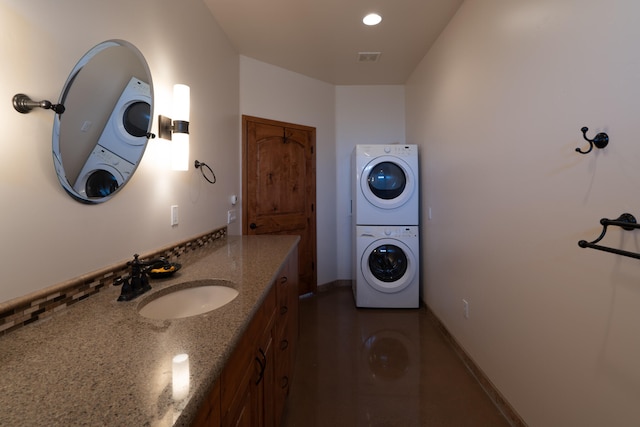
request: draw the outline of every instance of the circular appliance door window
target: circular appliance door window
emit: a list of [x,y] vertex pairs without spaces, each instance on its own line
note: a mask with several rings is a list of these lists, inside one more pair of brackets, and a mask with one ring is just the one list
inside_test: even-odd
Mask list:
[[86,196],[90,198],[100,198],[108,196],[115,192],[119,187],[120,185],[116,177],[110,172],[103,169],[97,169],[88,176],[85,185]]
[[414,173],[406,162],[400,158],[392,156],[382,156],[374,159],[366,165],[362,172],[361,179],[361,190],[366,199],[376,207],[384,209],[395,209],[405,204],[411,197],[415,190],[415,185],[416,181]]
[[146,102],[138,101],[127,106],[123,115],[123,127],[128,134],[135,137],[147,137],[147,129],[149,128],[150,116],[150,105]]
[[116,134],[121,136],[121,141],[129,145],[136,146],[143,146],[147,140],[147,131],[151,117],[151,107],[149,103],[141,100],[136,100],[125,104],[120,108],[118,113],[119,119],[114,118],[113,124],[116,130]]
[[379,239],[369,245],[362,255],[361,264],[361,269],[364,277],[368,284],[378,291],[388,293],[393,293],[398,292],[406,288],[414,279],[416,273],[415,268],[417,262],[412,252],[402,241],[394,239]]
[[367,337],[363,344],[363,350],[364,362],[361,366],[368,366],[372,385],[378,383],[377,386],[387,386],[391,384],[400,382],[404,379],[411,380],[411,378],[406,378],[412,359],[411,344],[407,339],[405,335],[397,331],[391,330],[380,330]]

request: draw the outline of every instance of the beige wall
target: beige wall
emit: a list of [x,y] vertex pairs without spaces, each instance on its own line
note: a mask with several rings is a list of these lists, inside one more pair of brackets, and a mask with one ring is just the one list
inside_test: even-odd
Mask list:
[[[8,300],[102,267],[226,224],[226,212],[230,207],[229,196],[241,192],[237,167],[239,163],[239,58],[201,0],[155,0],[92,2],[77,0],[3,0],[0,4],[0,54],[2,65],[0,72],[0,112],[4,129],[0,138],[0,195],[2,202],[0,229],[0,257],[3,267],[0,289],[0,301]],[[136,45],[146,58],[152,73],[155,92],[155,112],[153,132],[157,132],[157,114],[170,115],[172,85],[178,82],[191,85],[191,162],[197,159],[211,165],[217,176],[217,184],[209,185],[192,166],[188,172],[169,171],[165,142],[156,139],[150,142],[141,164],[131,182],[117,195],[105,204],[90,206],[74,202],[58,184],[53,166],[51,147],[52,112],[41,110],[22,115],[14,111],[10,101],[15,93],[23,92],[37,99],[57,100],[68,74],[83,54],[95,45],[107,39],[124,39]],[[179,205],[180,225],[170,227],[170,207],[173,203]],[[229,232],[240,233],[235,223]]]
[[337,168],[336,207],[337,235],[336,255],[337,259],[337,280],[351,280],[353,276],[352,265],[353,259],[351,203],[352,197],[352,180],[355,174],[351,169],[351,156],[357,144],[382,144],[405,143],[405,100],[404,85],[390,85],[372,86],[365,85],[361,86],[336,86],[336,160]]
[[[637,336],[640,317],[640,261],[577,246],[579,239],[594,240],[600,232],[599,219],[629,212],[639,217],[640,151],[637,128],[640,98],[639,2],[631,0],[539,0],[533,1],[467,0],[407,83],[407,142],[421,145],[423,291],[425,300],[530,426],[623,426],[640,425],[640,341]],[[590,137],[604,130],[612,137],[608,148],[582,156],[573,149],[586,146],[579,129],[588,126]],[[603,243],[639,253],[638,233],[612,229]],[[464,319],[462,298],[470,302],[470,317]]]

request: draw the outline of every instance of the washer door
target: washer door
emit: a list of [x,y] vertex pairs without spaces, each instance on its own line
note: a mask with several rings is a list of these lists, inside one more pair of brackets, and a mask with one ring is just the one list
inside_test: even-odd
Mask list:
[[395,209],[405,204],[411,197],[415,190],[415,185],[416,181],[414,173],[408,164],[400,158],[392,156],[380,156],[369,162],[362,171],[360,186],[363,194],[370,203],[379,208],[386,209]]
[[134,166],[116,155],[100,145],[96,145],[79,174],[73,186],[73,188],[83,201],[89,201],[107,198],[117,191],[131,174],[133,170]]
[[122,185],[125,180],[123,173],[117,168],[105,162],[101,162],[97,156],[93,156],[88,160],[73,187],[75,191],[85,199],[89,200],[109,197]]
[[96,169],[88,175],[85,182],[84,192],[87,198],[101,198],[109,196],[117,190],[123,180],[121,176],[119,180],[111,171],[104,169]]
[[406,244],[399,240],[388,238],[383,238],[375,241],[368,246],[362,255],[360,268],[364,277],[368,284],[378,291],[386,293],[393,293],[401,291],[411,284],[414,279],[416,272],[415,266],[417,262],[413,254]]

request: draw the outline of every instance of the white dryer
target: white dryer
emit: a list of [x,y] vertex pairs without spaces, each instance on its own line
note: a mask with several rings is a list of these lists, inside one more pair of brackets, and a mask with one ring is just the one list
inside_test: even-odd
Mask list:
[[151,98],[150,85],[136,77],[132,77],[124,89],[119,99],[114,107],[98,141],[99,145],[131,163],[137,164],[142,156],[148,139],[149,125],[151,118]]
[[135,165],[116,155],[100,145],[96,145],[81,170],[72,188],[84,198],[93,199],[95,198],[100,199],[110,196],[125,182],[135,169]]
[[357,145],[352,158],[352,166],[356,176],[352,180],[352,204],[354,223],[360,225],[419,225],[419,200],[418,149],[417,145],[392,145]]
[[401,308],[419,308],[419,230],[418,226],[357,225],[355,229],[354,272],[352,286],[356,307]]

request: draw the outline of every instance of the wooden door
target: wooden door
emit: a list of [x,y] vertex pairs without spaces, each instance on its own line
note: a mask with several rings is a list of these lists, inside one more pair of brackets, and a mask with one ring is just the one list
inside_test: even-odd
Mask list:
[[299,295],[315,292],[317,285],[316,261],[315,168],[315,128],[253,117],[243,116],[243,233],[248,235],[259,234],[284,234],[297,235],[301,237],[299,248]]

